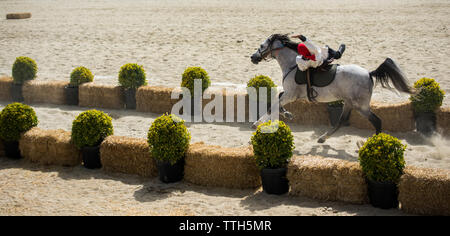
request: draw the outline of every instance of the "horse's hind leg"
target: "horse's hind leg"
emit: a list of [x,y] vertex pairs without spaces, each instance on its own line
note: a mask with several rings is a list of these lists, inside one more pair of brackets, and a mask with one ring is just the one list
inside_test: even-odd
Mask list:
[[370,110],[370,107],[366,109],[358,109],[359,113],[365,117],[369,120],[376,130],[376,134],[378,134],[382,132],[382,123],[381,119]]
[[347,122],[349,118],[351,113],[352,107],[351,103],[347,102],[344,102],[343,112],[342,112],[338,122],[332,129],[324,134],[318,139],[318,143],[324,143],[326,140],[328,138],[333,134],[343,125]]

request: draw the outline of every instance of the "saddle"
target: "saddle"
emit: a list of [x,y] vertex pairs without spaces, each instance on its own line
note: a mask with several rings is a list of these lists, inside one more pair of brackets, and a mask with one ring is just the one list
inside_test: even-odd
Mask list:
[[301,85],[306,84],[307,86],[307,92],[308,100],[311,102],[315,101],[315,99],[318,95],[316,91],[311,87],[326,87],[334,81],[338,64],[333,64],[323,63],[325,64],[317,68],[310,68],[305,71],[302,71],[297,68],[295,76],[295,80],[297,84]]

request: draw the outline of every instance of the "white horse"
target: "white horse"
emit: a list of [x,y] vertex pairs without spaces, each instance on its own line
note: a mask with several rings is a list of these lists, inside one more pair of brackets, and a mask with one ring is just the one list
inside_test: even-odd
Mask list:
[[[370,110],[370,104],[374,83],[373,78],[375,78],[377,83],[381,83],[383,88],[389,87],[389,80],[398,91],[411,94],[413,90],[409,85],[407,78],[392,59],[387,58],[377,69],[371,72],[357,65],[338,65],[334,81],[326,87],[313,87],[318,95],[315,99],[318,102],[330,102],[343,99],[344,103],[343,111],[340,117],[338,124],[319,138],[318,142],[321,143],[325,142],[327,138],[337,131],[345,121],[349,119],[350,113],[353,108],[370,121],[375,128],[377,134],[381,132],[382,125],[380,119]],[[279,112],[288,119],[292,119],[292,114],[284,109],[283,106],[296,100],[301,99],[307,99],[306,85],[298,85],[295,80],[297,48],[298,43],[291,41],[287,35],[275,34],[269,37],[261,44],[259,49],[251,56],[251,60],[254,64],[258,64],[261,60],[269,58],[276,59],[280,66],[283,74],[283,80],[282,85],[284,91],[279,94]],[[271,115],[265,114],[253,124],[254,127],[268,120]],[[275,112],[272,108],[269,112]]]

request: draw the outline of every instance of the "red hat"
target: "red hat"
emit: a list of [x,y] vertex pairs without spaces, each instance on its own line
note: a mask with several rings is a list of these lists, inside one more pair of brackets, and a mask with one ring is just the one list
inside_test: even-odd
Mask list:
[[315,57],[315,55],[311,54],[309,50],[308,49],[305,44],[301,43],[299,45],[298,43],[298,47],[297,49],[299,54],[306,58],[307,58],[314,61],[316,60]]

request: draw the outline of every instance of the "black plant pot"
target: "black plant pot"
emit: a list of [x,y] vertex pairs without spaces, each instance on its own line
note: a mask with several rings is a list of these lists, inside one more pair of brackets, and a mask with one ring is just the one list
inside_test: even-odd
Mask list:
[[398,189],[396,183],[384,182],[379,182],[375,181],[367,180],[368,184],[368,192],[369,198],[371,205],[375,207],[384,209],[397,208],[398,206]]
[[23,102],[24,100],[22,89],[23,85],[21,84],[14,84],[14,82],[11,86],[11,96],[13,101],[16,102]]
[[124,94],[125,108],[128,109],[136,109],[136,89],[130,88],[128,89],[124,89]]
[[173,165],[171,165],[171,163],[167,161],[162,161],[158,160],[156,161],[157,167],[159,174],[159,180],[165,183],[170,183],[177,182],[183,179],[184,173],[184,166],[185,162],[183,157]]
[[280,195],[288,192],[289,190],[289,185],[288,180],[286,176],[287,170],[287,168],[283,168],[273,169],[263,168],[260,173],[262,181],[263,190],[268,194],[273,194]]
[[102,166],[100,158],[100,146],[98,145],[99,146],[89,147],[84,147],[81,149],[82,153],[83,165],[85,168],[92,169],[97,169],[102,167]]
[[3,141],[4,147],[5,156],[12,159],[18,159],[22,158],[19,147],[19,142],[17,141]]
[[436,130],[436,117],[435,113],[431,112],[427,112],[429,113],[421,113],[415,114],[415,118],[416,130],[421,133],[427,136],[431,136]]
[[69,105],[73,105],[77,106],[79,102],[79,87],[77,87],[65,86],[64,89],[65,100],[65,104]]

